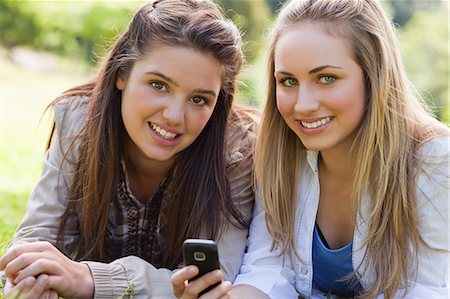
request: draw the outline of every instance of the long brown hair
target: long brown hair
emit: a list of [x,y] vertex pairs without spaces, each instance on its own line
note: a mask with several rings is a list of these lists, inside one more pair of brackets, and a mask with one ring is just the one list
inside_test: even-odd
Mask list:
[[213,56],[224,67],[224,74],[218,100],[211,117],[203,130],[196,140],[176,157],[166,191],[169,202],[167,231],[162,252],[164,265],[173,269],[180,260],[182,243],[185,238],[199,236],[201,226],[210,238],[217,238],[225,218],[241,228],[247,225],[231,200],[224,158],[225,145],[224,138],[228,117],[230,113],[236,86],[236,77],[243,63],[242,42],[239,30],[224,15],[218,6],[207,0],[162,0],[146,4],[138,10],[127,28],[115,42],[99,67],[98,73],[93,81],[66,91],[59,100],[78,95],[89,97],[88,109],[86,122],[79,136],[79,157],[75,164],[77,170],[70,185],[69,204],[62,219],[58,235],[58,243],[62,242],[65,224],[70,213],[77,212],[80,230],[80,237],[78,258],[109,261],[105,248],[105,236],[108,219],[109,202],[116,196],[116,190],[119,183],[121,167],[120,161],[124,154],[122,145],[126,133],[121,117],[121,92],[117,89],[115,84],[118,77],[127,78],[134,63],[155,45],[163,45],[188,47]]
[[[281,11],[271,37],[268,61],[268,94],[257,141],[255,156],[255,174],[265,207],[269,229],[274,239],[273,247],[281,246],[284,253],[290,248],[295,249],[295,224],[299,168],[304,167],[301,163],[305,154],[305,148],[299,139],[288,127],[277,109],[274,73],[274,54],[277,42],[282,34],[301,22],[314,22],[321,25],[329,34],[341,36],[349,41],[356,61],[364,72],[366,94],[368,102],[364,119],[360,127],[353,149],[357,162],[356,179],[352,197],[354,217],[361,209],[361,200],[367,192],[371,200],[368,217],[369,229],[364,243],[367,249],[364,258],[373,267],[376,277],[363,296],[372,298],[379,294],[391,299],[399,287],[406,284],[412,269],[416,266],[418,250],[423,241],[419,233],[414,175],[420,162],[417,152],[418,148],[433,136],[448,135],[448,130],[430,115],[420,97],[408,80],[401,59],[393,26],[378,3],[373,0],[304,0],[292,1]],[[363,271],[368,269],[354,269]]]

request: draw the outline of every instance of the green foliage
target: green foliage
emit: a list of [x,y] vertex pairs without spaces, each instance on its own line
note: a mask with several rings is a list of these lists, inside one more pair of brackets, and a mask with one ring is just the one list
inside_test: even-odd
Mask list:
[[254,0],[250,1],[246,0],[220,0],[219,2],[223,7],[228,17],[240,28],[244,35],[246,56],[249,61],[253,61],[258,55],[259,51],[264,43],[266,42],[266,36],[265,32],[271,23],[272,21],[272,15],[269,6],[265,0]]
[[449,91],[449,72],[448,63],[449,59],[448,46],[448,38],[449,34],[447,9],[441,9],[439,10],[425,10],[417,11],[400,34],[401,45],[404,59],[404,63],[411,80],[423,95],[428,104],[433,107],[437,117],[442,121],[449,123],[448,97]]
[[118,299],[122,299],[126,298],[133,299],[134,297],[133,298],[134,293],[135,285],[133,282],[127,289]]
[[241,84],[239,90],[238,101],[253,106],[258,106],[264,101],[263,96],[265,89],[262,83],[265,78],[265,71],[263,57],[264,57],[267,43],[267,31],[273,23],[273,17],[270,7],[266,0],[217,0],[224,9],[227,15],[240,29],[243,34],[243,38],[245,43],[245,53],[248,64],[244,69],[240,77]]
[[288,0],[267,0],[267,1],[272,12],[272,14],[276,14],[287,1]]
[[429,0],[425,1],[421,0],[386,0],[381,2],[381,4],[385,10],[391,17],[392,20],[396,26],[403,27],[408,23],[417,10],[435,10],[441,7],[442,1],[438,0]]
[[0,34],[0,42],[4,47],[9,48],[19,45],[30,43],[37,34],[38,30],[34,14],[21,5],[17,5],[11,1],[0,0],[0,28],[2,28],[2,34]]
[[7,48],[18,46],[27,46],[39,50],[43,50],[66,56],[83,59],[87,63],[93,64],[97,63],[97,58],[103,55],[108,45],[125,27],[129,21],[132,13],[141,3],[140,1],[126,2],[115,2],[109,5],[103,2],[91,1],[14,1],[0,0],[0,27],[5,29],[0,38],[0,43]]
[[395,0],[397,1],[388,1],[392,7],[393,9],[393,21],[394,23],[399,25],[400,26],[404,26],[409,20],[412,16],[414,12],[414,8],[413,4],[414,0],[405,0],[399,1]]

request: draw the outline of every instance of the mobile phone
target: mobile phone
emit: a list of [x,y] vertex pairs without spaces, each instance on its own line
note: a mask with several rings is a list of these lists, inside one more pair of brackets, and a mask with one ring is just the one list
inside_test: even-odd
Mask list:
[[[220,265],[218,255],[217,247],[216,243],[212,240],[200,239],[186,239],[182,246],[183,257],[185,265],[196,265],[199,269],[199,273],[193,278],[188,281],[192,281],[213,270],[220,269]],[[200,293],[199,296],[209,291],[221,283],[219,282],[210,286]]]

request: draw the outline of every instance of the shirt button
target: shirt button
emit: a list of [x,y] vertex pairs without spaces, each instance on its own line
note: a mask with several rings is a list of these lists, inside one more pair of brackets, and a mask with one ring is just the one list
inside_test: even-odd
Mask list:
[[308,273],[308,269],[306,267],[302,267],[301,269],[301,273],[304,275],[306,275]]

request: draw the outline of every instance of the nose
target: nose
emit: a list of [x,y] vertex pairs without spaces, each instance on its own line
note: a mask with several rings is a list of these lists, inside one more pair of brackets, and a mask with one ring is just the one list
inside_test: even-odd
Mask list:
[[299,86],[296,102],[294,109],[296,112],[304,114],[308,114],[312,112],[314,112],[318,110],[320,106],[320,103],[318,99],[317,100],[317,95],[310,87],[306,86],[301,86],[300,88]]
[[184,99],[178,98],[173,98],[169,101],[168,101],[163,109],[162,114],[163,119],[166,124],[170,126],[174,126],[178,125],[183,122],[185,111],[185,103]]

